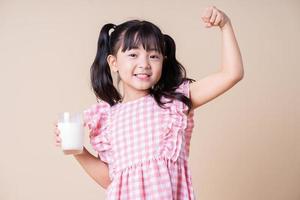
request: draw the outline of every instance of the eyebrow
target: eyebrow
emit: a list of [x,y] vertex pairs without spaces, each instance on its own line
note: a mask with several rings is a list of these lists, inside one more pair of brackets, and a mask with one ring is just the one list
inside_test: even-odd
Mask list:
[[[154,51],[159,53],[159,50],[156,48],[150,48],[146,51],[150,52],[148,51]],[[132,47],[132,49],[139,49],[139,47]]]
[[159,52],[159,50],[155,48],[151,48],[147,50],[150,51],[155,51]]

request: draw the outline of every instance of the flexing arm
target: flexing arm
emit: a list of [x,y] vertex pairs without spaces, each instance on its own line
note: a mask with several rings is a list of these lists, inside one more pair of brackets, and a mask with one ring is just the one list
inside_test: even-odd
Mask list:
[[86,148],[84,146],[84,149],[82,153],[80,154],[74,155],[75,158],[83,168],[89,176],[95,180],[99,185],[105,189],[106,189],[111,182],[110,178],[109,177],[109,173],[107,164],[96,157],[89,152],[88,152]]
[[190,84],[190,93],[192,104],[194,109],[206,103],[220,95],[232,87],[243,78],[244,74],[242,59],[241,55],[231,22],[229,19],[222,11],[218,10],[214,7],[207,8],[202,17],[203,21],[206,23],[206,27],[219,26],[221,30],[222,34],[222,56],[221,65],[218,72],[212,74],[198,81],[194,82]]
[[220,71],[226,73],[236,79],[242,79],[244,74],[243,67],[242,59],[241,55],[237,41],[235,37],[234,31],[230,20],[221,28],[222,36],[222,55],[221,66]]

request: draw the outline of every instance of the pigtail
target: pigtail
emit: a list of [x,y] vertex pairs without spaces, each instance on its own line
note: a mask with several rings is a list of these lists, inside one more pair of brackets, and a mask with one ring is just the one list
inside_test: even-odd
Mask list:
[[178,87],[184,80],[186,76],[186,72],[184,67],[177,61],[176,56],[176,46],[174,41],[170,36],[165,34],[164,37],[165,47],[164,52],[165,50],[165,56],[166,56],[164,60],[162,76],[166,76],[161,78],[165,82],[166,88],[164,89],[169,90],[174,89]]
[[168,93],[170,94],[165,94],[165,96],[167,96],[172,99],[177,99],[183,102],[189,107],[188,111],[190,111],[192,104],[190,99],[184,95],[173,91],[180,86],[185,80],[187,80],[191,82],[195,80],[191,79],[190,79],[186,77],[186,71],[182,64],[177,61],[176,56],[176,46],[175,42],[170,36],[165,34],[164,37],[165,47],[164,52],[165,50],[165,56],[162,72],[162,76],[160,80],[163,80],[164,90],[168,91],[172,91]]
[[110,37],[109,33],[110,29],[115,28],[114,24],[109,23],[109,24],[104,25],[101,30],[100,33],[98,41],[97,50],[96,56],[92,65],[90,69],[90,75],[92,87],[94,92],[97,97],[104,101],[105,101],[111,105],[111,106],[115,104],[115,99],[120,99],[120,95],[118,91],[116,89],[113,84],[113,81],[108,63],[107,62],[107,57],[111,52],[110,42]]

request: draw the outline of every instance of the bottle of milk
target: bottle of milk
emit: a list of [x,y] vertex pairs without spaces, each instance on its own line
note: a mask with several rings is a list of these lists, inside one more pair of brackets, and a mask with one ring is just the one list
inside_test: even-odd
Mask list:
[[76,113],[64,112],[59,115],[58,127],[60,131],[61,143],[61,147],[65,155],[66,154],[78,154],[82,152],[83,150],[84,130],[83,126],[82,113]]

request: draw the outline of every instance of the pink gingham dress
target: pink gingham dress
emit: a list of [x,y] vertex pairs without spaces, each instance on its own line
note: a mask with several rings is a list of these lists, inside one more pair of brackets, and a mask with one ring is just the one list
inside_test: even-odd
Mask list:
[[[186,200],[195,199],[194,191],[192,185],[191,174],[188,164],[190,142],[192,130],[194,126],[193,115],[193,111],[186,115],[188,108],[183,102],[176,100],[170,103],[165,104],[166,109],[159,107],[151,95],[148,95],[135,100],[123,103],[119,103],[111,107],[109,104],[103,101],[93,105],[84,111],[84,118],[86,125],[90,130],[91,144],[98,154],[101,160],[107,163],[109,167],[109,175],[112,181],[106,191],[106,200]],[[189,82],[186,80],[175,90],[182,93],[189,98]],[[163,101],[168,99],[163,96]]]

